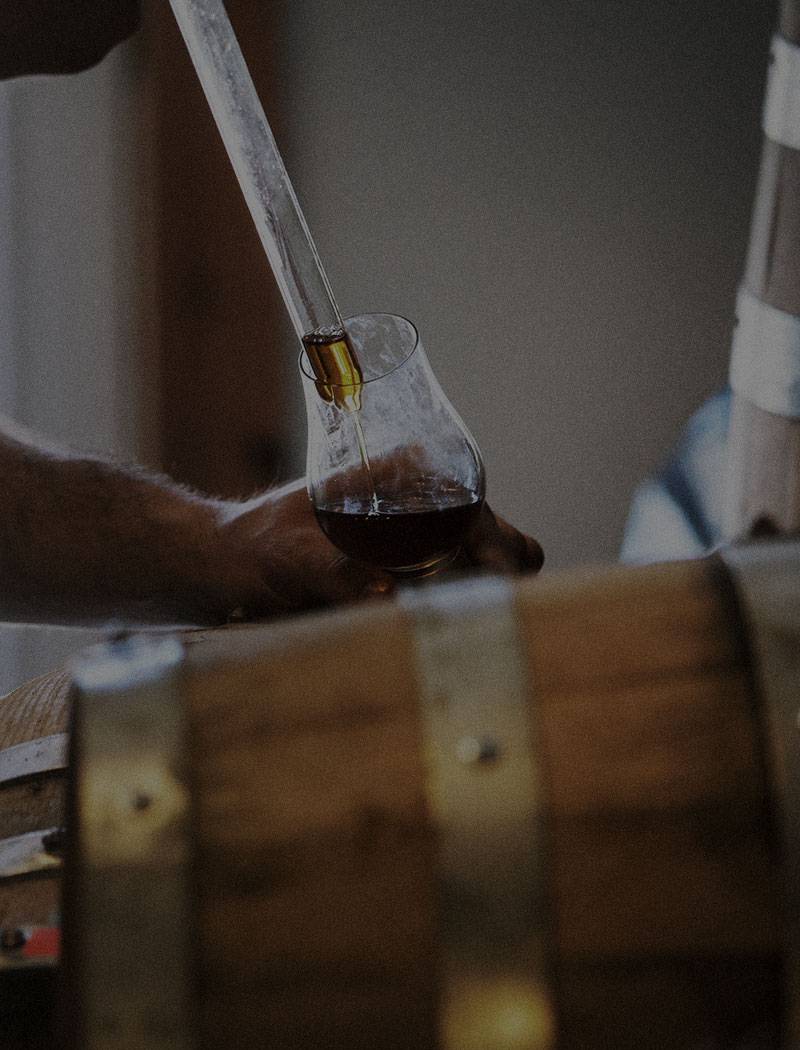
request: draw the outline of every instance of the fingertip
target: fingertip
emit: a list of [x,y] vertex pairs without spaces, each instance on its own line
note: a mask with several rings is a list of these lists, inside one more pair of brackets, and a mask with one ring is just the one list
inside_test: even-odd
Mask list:
[[542,569],[545,558],[543,549],[537,541],[530,537],[524,535],[525,544],[524,563],[524,567],[527,571],[538,572]]
[[479,526],[473,534],[470,545],[475,553],[480,564],[502,571],[535,573],[541,570],[545,560],[542,547],[534,538],[521,532],[504,519],[496,515],[487,504],[484,504],[483,513]]
[[515,575],[519,570],[518,560],[510,554],[506,548],[498,545],[482,545],[479,557],[476,561],[481,568],[488,571],[504,575]]

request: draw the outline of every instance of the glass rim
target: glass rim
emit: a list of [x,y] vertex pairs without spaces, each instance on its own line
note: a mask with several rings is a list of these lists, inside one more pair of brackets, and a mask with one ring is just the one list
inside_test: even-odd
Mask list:
[[[407,363],[420,346],[420,339],[419,332],[415,324],[403,315],[381,312],[354,315],[343,320],[343,326],[346,330],[348,322],[357,320],[361,318],[381,318],[385,317],[400,320],[409,325],[413,333],[413,345],[405,357],[390,368],[378,375],[362,379],[359,385],[363,386],[384,379]],[[307,359],[307,348],[303,346],[298,357],[298,364],[303,377],[316,384],[319,380],[312,370],[310,371],[304,366]],[[333,389],[349,389],[353,387],[353,382],[343,383],[330,382],[326,380],[324,385]]]

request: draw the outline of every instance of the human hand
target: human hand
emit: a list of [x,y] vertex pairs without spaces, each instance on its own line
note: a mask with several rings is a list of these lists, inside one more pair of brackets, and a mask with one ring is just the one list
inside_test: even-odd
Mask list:
[[[317,522],[302,479],[243,504],[226,506],[223,527],[229,549],[239,552],[236,556],[240,569],[250,565],[249,582],[238,605],[247,618],[277,615],[391,594],[397,581],[384,571],[361,564],[345,556],[325,536]],[[483,568],[505,574],[537,572],[543,564],[543,550],[535,540],[522,534],[485,505],[477,522],[466,541],[457,567]]]
[[477,523],[464,544],[465,561],[467,565],[485,569],[502,574],[538,573],[544,564],[544,555],[541,545],[533,538],[520,532],[509,523],[495,514],[485,503]]

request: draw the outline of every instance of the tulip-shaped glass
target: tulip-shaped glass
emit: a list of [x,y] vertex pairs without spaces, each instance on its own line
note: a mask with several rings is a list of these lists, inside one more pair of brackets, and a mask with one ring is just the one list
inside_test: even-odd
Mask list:
[[[444,394],[431,369],[413,323],[389,313],[357,316],[346,321],[347,342],[332,344],[323,337],[306,339],[300,362],[308,421],[307,487],[318,522],[330,540],[349,557],[400,576],[425,576],[439,571],[454,559],[483,507],[485,478],[481,456],[475,441]],[[319,346],[330,356],[327,362],[320,359]]]

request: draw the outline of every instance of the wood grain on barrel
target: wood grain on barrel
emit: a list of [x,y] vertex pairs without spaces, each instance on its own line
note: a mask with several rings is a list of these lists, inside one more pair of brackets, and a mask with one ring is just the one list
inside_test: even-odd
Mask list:
[[768,793],[741,631],[717,563],[713,559],[644,568],[585,572],[523,584],[518,601],[523,634],[527,641],[549,795],[556,964],[564,1046],[657,1047],[723,1045],[752,1026],[774,1026],[778,1007],[780,924],[780,893],[767,798]]
[[69,680],[68,671],[60,670],[43,675],[31,681],[0,699],[0,750],[4,749],[24,741],[65,731],[67,726],[66,694]]
[[[67,672],[62,670],[41,676],[0,699],[0,750],[40,737],[67,731],[69,679]],[[63,825],[66,777],[63,771],[55,771],[0,785],[0,839]],[[56,872],[46,872],[30,876],[0,881],[0,926],[52,923],[59,907],[59,884]]]
[[434,836],[427,823],[411,637],[393,605],[388,605],[314,618],[270,630],[232,635],[222,657],[218,638],[193,653],[197,660],[188,681],[196,760],[203,1001],[208,1046],[212,1047],[233,1011],[244,1026],[244,1045],[259,1044],[268,1025],[272,1047],[318,1046],[350,1048],[433,1047],[435,1034],[435,965]]

